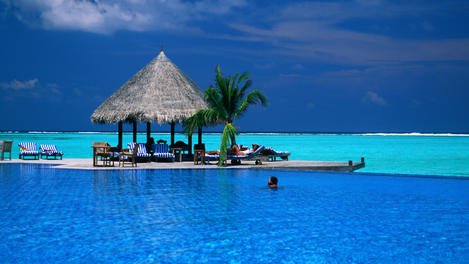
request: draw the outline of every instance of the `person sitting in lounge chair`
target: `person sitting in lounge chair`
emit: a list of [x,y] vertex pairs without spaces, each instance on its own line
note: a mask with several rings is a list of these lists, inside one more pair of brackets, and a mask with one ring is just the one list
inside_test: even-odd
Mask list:
[[[230,149],[227,150],[227,155],[242,155],[240,156],[247,155],[253,152],[259,148],[259,146],[258,144],[254,144],[252,145],[252,149],[244,150],[246,151],[241,151],[237,145],[235,144],[233,144]],[[212,155],[214,154],[219,155],[220,153],[219,149],[214,151],[207,151],[206,154]]]

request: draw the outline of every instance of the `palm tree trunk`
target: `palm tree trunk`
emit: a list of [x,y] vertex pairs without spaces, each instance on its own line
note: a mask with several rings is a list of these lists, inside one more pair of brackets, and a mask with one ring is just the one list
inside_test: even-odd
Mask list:
[[230,138],[231,142],[231,146],[235,144],[236,144],[235,134],[234,136],[233,134]]

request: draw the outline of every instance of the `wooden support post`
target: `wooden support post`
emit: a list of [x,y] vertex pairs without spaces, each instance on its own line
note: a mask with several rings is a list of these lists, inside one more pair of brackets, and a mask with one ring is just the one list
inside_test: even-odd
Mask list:
[[146,135],[147,139],[146,142],[149,142],[150,141],[151,133],[151,126],[150,122],[147,122],[146,127],[147,137]]
[[188,136],[189,153],[187,154],[192,155],[192,134]]
[[121,149],[122,149],[122,121],[119,121],[118,124],[118,148]]
[[202,127],[198,127],[198,144],[202,144]]
[[135,142],[136,144],[137,140],[137,123],[134,119],[133,124],[133,142]]
[[349,160],[348,164],[349,166],[353,166],[353,164],[352,160]]
[[171,122],[171,145],[174,145],[175,141],[174,143],[175,137],[175,122]]
[[365,163],[365,158],[363,157],[361,157],[361,163]]

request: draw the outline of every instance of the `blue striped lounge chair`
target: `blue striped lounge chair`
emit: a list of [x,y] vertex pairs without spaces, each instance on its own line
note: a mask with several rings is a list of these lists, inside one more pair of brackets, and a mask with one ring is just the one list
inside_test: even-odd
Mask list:
[[35,159],[39,159],[39,155],[40,155],[36,148],[36,144],[32,142],[22,142],[18,144],[20,148],[19,160],[20,159],[24,159],[27,157],[32,157]]
[[132,142],[130,143],[128,143],[129,151],[130,149],[131,153],[135,146],[135,144],[139,144],[137,151],[137,159],[141,159],[148,161],[150,161],[152,156],[149,152],[148,154],[146,150],[145,144]]
[[[242,159],[247,161],[252,160],[256,161],[255,162],[257,166],[258,165],[262,164],[262,160],[266,159],[261,155],[261,151],[263,151],[265,147],[263,146],[259,146],[255,151],[250,153],[246,155],[227,155],[227,160],[231,160],[232,165],[233,164],[241,164]],[[219,160],[219,155],[215,154],[209,155],[211,154],[205,154],[205,160]]]
[[153,156],[156,160],[165,159],[173,161],[175,160],[175,156],[173,153],[169,152],[169,148],[168,144],[162,143],[164,144],[153,144],[152,146],[153,152]]
[[41,158],[45,159],[43,158],[49,159],[49,157],[54,157],[52,158],[57,159],[59,156],[61,160],[63,156],[63,152],[57,150],[56,146],[55,145],[51,145],[41,144],[40,146],[41,154]]

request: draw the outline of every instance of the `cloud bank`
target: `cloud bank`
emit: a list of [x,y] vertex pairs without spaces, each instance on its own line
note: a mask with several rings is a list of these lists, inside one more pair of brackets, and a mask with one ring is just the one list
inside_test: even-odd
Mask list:
[[[104,34],[111,34],[119,30],[138,31],[159,31],[184,33],[197,31],[203,38],[216,38],[231,41],[262,43],[269,48],[250,52],[256,56],[280,55],[298,58],[303,60],[336,64],[361,65],[371,66],[395,64],[406,62],[462,61],[469,62],[469,33],[465,28],[452,35],[443,34],[457,28],[457,24],[440,23],[443,21],[462,21],[469,11],[469,6],[463,0],[443,1],[407,1],[401,2],[378,0],[282,2],[270,2],[239,0],[121,0],[0,0],[4,4],[6,12],[27,24],[53,30],[73,30]],[[244,54],[249,54],[249,49],[244,49]]]
[[91,1],[87,0],[80,1],[74,0],[0,0],[5,4],[7,11],[12,13],[21,21],[27,24],[39,26],[46,29],[75,30],[105,34],[110,34],[118,30],[143,31],[173,30],[188,27],[188,21],[205,19],[205,17],[222,15],[228,13],[234,8],[246,5],[246,0],[201,0],[193,2],[188,2],[180,0],[124,0],[120,1],[112,0]]

